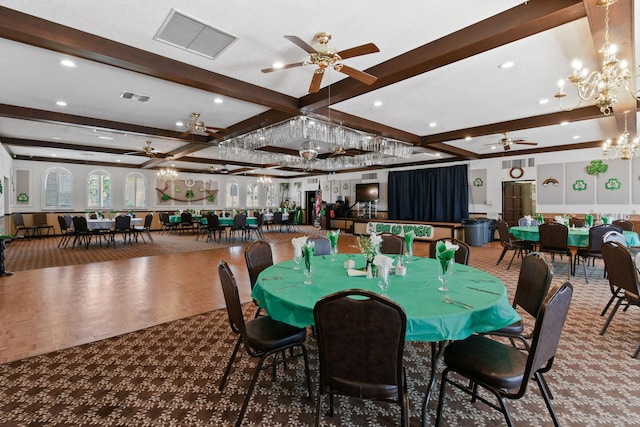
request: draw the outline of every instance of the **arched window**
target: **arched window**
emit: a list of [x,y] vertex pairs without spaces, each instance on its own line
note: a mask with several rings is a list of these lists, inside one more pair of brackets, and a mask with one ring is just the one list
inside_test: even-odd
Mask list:
[[273,183],[266,186],[266,206],[269,207],[277,207],[279,206],[277,202],[277,194],[276,185],[277,184]]
[[45,209],[68,209],[72,207],[72,175],[68,170],[61,168],[54,168],[45,172]]
[[145,177],[141,173],[133,172],[135,173],[130,173],[126,176],[125,185],[125,206],[127,209],[134,208],[142,208],[146,207]]
[[236,179],[229,179],[226,184],[226,207],[239,207],[239,185]]
[[88,206],[90,209],[95,208],[111,208],[112,204],[112,199],[111,176],[105,171],[94,171],[89,174],[88,185]]
[[258,183],[248,183],[247,186],[247,207],[252,208],[259,207],[259,187]]

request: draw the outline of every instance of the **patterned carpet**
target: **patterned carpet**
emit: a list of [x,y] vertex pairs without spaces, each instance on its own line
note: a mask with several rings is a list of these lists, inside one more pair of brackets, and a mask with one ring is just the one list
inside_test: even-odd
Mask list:
[[[233,426],[250,379],[253,361],[244,355],[236,364],[224,392],[219,392],[217,387],[234,342],[224,309],[121,336],[0,366],[0,426],[86,425],[91,426]],[[640,312],[635,308],[618,313],[604,337],[597,334],[605,320],[598,315],[609,297],[608,283],[602,278],[602,261],[590,270],[588,286],[579,268],[577,277],[572,277],[575,293],[554,367],[546,376],[555,398],[554,403],[560,422],[566,426],[640,426],[640,361],[629,357],[640,341],[639,324]],[[266,426],[313,425],[315,406],[306,400],[303,371],[300,362],[294,362],[286,372],[280,371],[276,382],[272,384],[270,375],[263,373],[245,418],[245,425]],[[323,425],[346,426],[356,425],[391,426],[399,423],[399,409],[393,405],[338,398],[335,418],[323,417]],[[411,426],[420,424],[420,407],[429,374],[430,352],[428,343],[407,343],[405,361],[409,378]],[[467,397],[450,389],[446,401],[444,426],[487,426],[504,425],[501,415],[480,403],[471,404]],[[525,398],[509,403],[517,426],[547,426],[552,424],[536,385],[532,383]],[[472,248],[470,264],[488,271],[502,279],[513,296],[520,261],[516,260],[508,272],[505,263],[495,266],[500,250],[496,243],[480,248]],[[313,379],[317,378],[317,354],[314,339],[309,335],[308,344]],[[566,279],[566,261],[556,260],[555,284]],[[436,390],[430,405],[430,424],[434,422],[438,394]],[[247,318],[255,311],[248,303],[245,307]]]

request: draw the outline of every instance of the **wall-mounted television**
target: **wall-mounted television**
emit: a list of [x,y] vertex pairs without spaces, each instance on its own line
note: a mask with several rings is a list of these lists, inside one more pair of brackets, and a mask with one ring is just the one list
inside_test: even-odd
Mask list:
[[379,199],[379,183],[369,183],[365,184],[356,184],[356,202],[371,202],[375,201]]

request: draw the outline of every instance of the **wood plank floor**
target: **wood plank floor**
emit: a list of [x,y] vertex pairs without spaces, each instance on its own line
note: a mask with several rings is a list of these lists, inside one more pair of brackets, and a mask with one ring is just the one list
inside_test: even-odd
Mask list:
[[[238,245],[225,248],[167,255],[135,258],[124,260],[30,270],[17,272],[12,276],[0,278],[0,363],[7,362],[99,340],[224,307],[224,303],[217,272],[217,263],[223,259],[230,264],[238,282],[242,301],[250,301],[250,287],[244,256],[244,246]],[[290,259],[292,255],[292,246],[289,241],[271,243],[275,262]],[[357,252],[354,236],[344,234],[339,239],[340,253]],[[416,245],[416,255],[427,255],[428,244]]]

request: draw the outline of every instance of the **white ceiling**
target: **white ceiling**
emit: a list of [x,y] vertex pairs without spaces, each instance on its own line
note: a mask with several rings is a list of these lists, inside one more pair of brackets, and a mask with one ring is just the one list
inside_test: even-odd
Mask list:
[[[515,7],[519,13],[546,3],[542,0],[524,2],[510,0],[406,1],[399,3],[376,0],[306,2],[283,0],[233,2],[141,0],[135,2],[86,0],[52,0],[45,2],[26,2],[19,0],[0,0],[1,6],[101,37],[195,67],[194,74],[204,70],[257,86],[294,99],[305,98],[314,68],[300,67],[265,74],[260,71],[275,62],[292,63],[306,60],[307,54],[282,36],[295,34],[311,45],[314,33],[325,30],[333,34],[332,45],[341,50],[373,41],[381,52],[344,60],[345,64],[364,71],[461,30],[471,37],[481,37],[467,27]],[[383,125],[399,136],[412,134],[415,138],[434,138],[436,146],[416,149],[411,162],[458,160],[457,149],[476,157],[512,154],[533,147],[516,145],[507,153],[491,148],[503,137],[502,130],[510,130],[510,136],[539,143],[536,149],[561,148],[572,144],[598,142],[622,131],[613,116],[573,121],[562,127],[559,121],[518,129],[517,120],[561,112],[554,96],[557,80],[568,75],[572,58],[580,57],[589,69],[596,69],[599,62],[588,20],[584,17],[550,29],[482,52],[417,75],[331,104],[336,117],[354,116],[358,121]],[[179,134],[185,130],[175,123],[188,120],[191,112],[197,111],[206,125],[233,129],[259,115],[269,113],[278,95],[263,102],[234,99],[234,86],[209,91],[188,86],[190,75],[181,68],[183,84],[153,77],[153,72],[139,72],[104,64],[100,52],[71,55],[46,49],[10,40],[21,39],[5,32],[0,39],[3,65],[0,69],[0,104],[151,128]],[[0,115],[0,139],[15,157],[110,163],[130,166],[157,167],[173,164],[180,169],[207,171],[210,164],[242,168],[248,172],[290,176],[303,172],[267,169],[218,158],[218,148],[211,142],[200,145],[205,149],[148,165],[149,157],[122,153],[139,151],[150,140],[157,153],[168,153],[194,142],[171,135],[118,129],[101,129],[64,120],[34,120],[28,115]],[[155,34],[173,9],[237,37],[237,41],[212,60],[154,40]],[[345,89],[335,84],[347,76],[331,70],[322,82],[328,98]],[[482,130],[468,141],[460,133],[450,139],[446,133],[498,124],[508,121],[509,129]],[[119,94],[125,90],[152,97],[146,104],[120,98]],[[78,67],[69,69],[59,64],[63,58],[72,58]],[[638,41],[617,41],[632,46],[637,57]],[[158,68],[171,73],[171,64],[158,62]],[[507,70],[498,67],[507,60],[516,64]],[[55,105],[60,99],[68,103],[64,108]],[[223,84],[212,77],[213,86]],[[518,29],[504,28],[512,34]],[[546,97],[548,104],[537,103]]]

